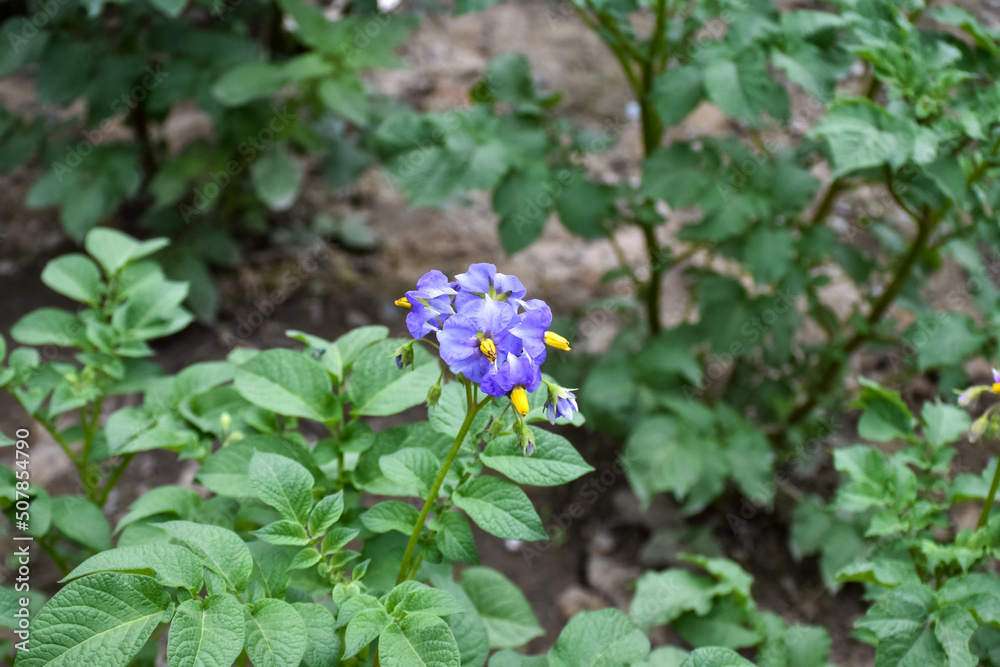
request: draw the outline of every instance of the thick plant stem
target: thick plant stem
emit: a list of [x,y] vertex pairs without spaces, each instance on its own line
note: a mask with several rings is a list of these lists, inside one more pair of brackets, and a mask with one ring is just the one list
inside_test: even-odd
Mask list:
[[408,579],[409,575],[410,562],[427,519],[436,501],[447,474],[450,469],[481,406],[472,400],[471,393],[467,382],[468,411],[465,419],[442,467],[428,495],[405,550],[397,579],[397,585]]
[[986,499],[977,525],[977,529],[983,528],[987,523],[992,506],[997,492],[1000,485],[1000,461],[998,461],[997,467],[992,481],[989,493]]

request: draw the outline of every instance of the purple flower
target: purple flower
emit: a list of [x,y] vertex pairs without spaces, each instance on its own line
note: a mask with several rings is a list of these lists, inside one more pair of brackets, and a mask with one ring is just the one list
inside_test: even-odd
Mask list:
[[411,307],[411,311],[406,318],[407,329],[414,338],[422,338],[433,331],[439,331],[447,318],[455,312],[452,306],[451,299],[456,293],[444,274],[436,269],[427,273],[418,280],[416,290],[406,292],[406,300]]
[[488,263],[477,263],[471,265],[466,273],[456,275],[456,280],[458,291],[455,301],[456,308],[462,310],[466,305],[486,296],[503,301],[508,299],[517,300],[522,299],[526,294],[526,290],[517,277],[497,272],[496,266]]
[[574,412],[578,412],[578,408],[575,395],[572,390],[560,386],[552,382],[545,381],[548,391],[548,395],[547,400],[544,406],[549,421],[554,424],[557,417],[562,417],[571,421]]
[[495,363],[498,357],[502,358],[511,352],[521,352],[521,341],[509,331],[510,325],[516,321],[516,310],[509,304],[486,297],[472,302],[447,319],[442,329],[437,333],[441,357],[449,366],[453,373],[462,375],[473,382],[479,383],[492,372],[496,371]]
[[550,309],[545,302],[539,299],[532,300],[519,302],[525,309],[524,313],[520,314],[520,320],[516,325],[511,327],[511,332],[520,338],[523,344],[523,348],[540,366],[546,359],[546,332],[551,324],[553,317]]
[[505,362],[498,368],[497,372],[486,376],[481,383],[481,388],[485,394],[499,397],[509,394],[514,407],[523,418],[528,412],[529,408],[526,393],[535,391],[541,382],[540,368],[528,354],[517,356],[508,352]]

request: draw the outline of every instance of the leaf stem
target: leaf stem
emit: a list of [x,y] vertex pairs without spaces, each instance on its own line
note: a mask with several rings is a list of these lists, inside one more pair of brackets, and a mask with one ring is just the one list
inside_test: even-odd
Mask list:
[[472,398],[472,382],[464,380],[466,386],[467,398],[467,414],[450,451],[426,499],[404,553],[397,579],[397,585],[410,578],[410,562],[428,516],[437,499],[444,481],[470,429],[474,419],[486,400],[482,404],[474,402]]
[[109,495],[116,485],[134,457],[136,453],[130,453],[123,456],[121,462],[115,468],[101,492],[97,503],[99,507],[103,508],[107,501]]
[[997,492],[1000,485],[1000,460],[998,460],[996,468],[989,493],[985,501],[977,526],[977,530],[986,526],[989,516]]

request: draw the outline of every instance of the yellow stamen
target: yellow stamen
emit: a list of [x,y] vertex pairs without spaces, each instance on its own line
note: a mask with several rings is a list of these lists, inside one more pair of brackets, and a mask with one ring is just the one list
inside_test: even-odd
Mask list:
[[497,351],[495,345],[491,339],[484,339],[480,345],[480,349],[483,354],[488,357],[491,363],[495,363],[497,358]]
[[517,384],[510,393],[511,402],[514,407],[522,417],[526,416],[529,412],[529,408],[526,390],[523,386]]
[[1000,394],[1000,383],[994,383],[992,386],[992,393],[996,394]]
[[405,296],[398,299],[394,302],[396,306],[407,308],[412,308],[411,304]]
[[567,339],[564,337],[551,331],[545,331],[544,338],[545,344],[560,350],[566,351],[570,351],[570,347]]

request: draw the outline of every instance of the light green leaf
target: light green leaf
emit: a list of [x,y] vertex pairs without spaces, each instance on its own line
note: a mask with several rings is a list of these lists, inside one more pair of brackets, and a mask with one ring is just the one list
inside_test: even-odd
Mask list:
[[231,665],[242,652],[246,631],[243,619],[242,605],[233,595],[228,594],[212,595],[203,600],[189,599],[178,606],[170,625],[167,647],[167,667],[219,667]]
[[669,623],[685,612],[692,611],[700,615],[708,614],[717,591],[716,582],[707,577],[695,575],[683,569],[671,569],[661,572],[647,572],[637,582],[635,595],[628,614],[638,627],[648,632],[653,627]]
[[96,552],[106,551],[111,548],[110,525],[100,509],[95,504],[84,498],[77,496],[59,496],[51,498],[53,515],[52,521],[55,526],[68,537]]
[[253,612],[245,608],[246,624],[246,634],[245,645],[247,654],[255,667],[286,667],[299,664],[305,654],[309,638],[301,616],[292,605],[282,600],[272,599],[264,599],[253,606]]
[[336,664],[340,648],[340,639],[333,614],[324,606],[314,603],[296,603],[292,605],[300,615],[305,625],[308,641],[302,661],[308,667],[326,667]]
[[309,544],[309,538],[304,527],[296,521],[282,520],[267,525],[257,530],[251,531],[253,535],[265,542],[275,545],[286,545],[303,546]]
[[419,511],[413,506],[401,501],[385,501],[374,506],[361,515],[361,520],[365,527],[375,533],[383,533],[395,530],[407,535],[411,533],[419,517]]
[[930,625],[930,614],[935,605],[933,590],[922,584],[904,584],[891,590],[876,602],[866,615],[856,623],[854,627],[871,632],[878,640],[876,655],[876,667],[900,666],[907,667],[946,664],[945,654]]
[[494,191],[492,205],[500,219],[498,231],[504,250],[511,255],[527,247],[542,233],[554,202],[552,196],[544,189],[551,176],[546,172],[539,174],[515,170],[511,170]]
[[471,600],[458,583],[449,575],[431,575],[431,581],[434,586],[450,594],[464,612],[450,615],[444,619],[451,628],[458,645],[462,667],[483,667],[490,652],[489,636],[485,624],[478,614]]
[[266,452],[292,458],[312,471],[314,478],[322,474],[318,469],[313,470],[314,462],[310,462],[311,454],[296,443],[277,436],[261,435],[247,437],[218,450],[209,457],[202,466],[197,477],[200,482],[216,494],[237,498],[251,497],[254,493],[249,479],[249,463],[256,452]]
[[699,67],[692,65],[670,68],[656,79],[652,93],[652,97],[661,120],[668,127],[676,125],[686,118],[705,97],[705,92],[703,82],[703,72]]
[[156,238],[141,242],[118,230],[103,227],[93,229],[86,234],[85,247],[87,251],[103,268],[108,278],[114,276],[122,269],[133,262],[153,254],[169,245],[170,241],[165,238]]
[[160,623],[170,620],[172,604],[169,596],[154,579],[141,575],[105,572],[94,574],[68,584],[56,593],[33,619],[27,651],[18,653],[17,667],[76,667],[99,664],[103,667],[126,667]]
[[39,346],[46,345],[55,345],[65,347],[90,347],[85,335],[85,327],[78,317],[64,310],[53,308],[42,308],[31,312],[19,319],[10,330],[10,334],[13,339],[22,344]]
[[322,369],[299,353],[284,349],[272,349],[260,353],[237,367],[235,378],[235,388],[250,402],[280,414],[303,417],[320,421],[326,421],[337,417],[337,402],[334,396],[330,376]]
[[504,539],[542,540],[547,538],[538,515],[524,491],[515,485],[495,477],[479,477],[468,482],[456,490],[453,497],[455,505],[466,511],[476,524],[491,534]]
[[468,520],[460,513],[453,511],[448,511],[435,518],[430,525],[431,529],[438,532],[436,542],[437,547],[446,558],[453,562],[460,562],[473,565],[479,565],[479,560],[474,538]]
[[689,654],[688,658],[682,663],[681,667],[754,667],[753,663],[743,658],[735,652],[727,648],[711,647],[696,649]]
[[261,201],[272,211],[284,211],[289,209],[297,198],[302,186],[302,171],[298,164],[293,160],[283,142],[271,149],[267,150],[252,163],[250,169],[254,189]]
[[383,416],[395,414],[425,401],[428,389],[437,381],[441,370],[430,353],[418,346],[414,348],[414,361],[412,369],[398,369],[391,354],[407,341],[400,339],[389,339],[370,345],[361,352],[354,363],[348,395],[352,405],[352,415]]
[[42,282],[55,291],[74,300],[94,306],[98,305],[105,287],[99,268],[92,260],[81,254],[67,254],[54,259],[47,264],[41,275]]
[[151,4],[168,16],[172,18],[178,17],[184,9],[187,3],[187,0],[150,0]]
[[385,667],[460,667],[460,655],[458,646],[448,624],[438,617],[429,614],[415,613],[407,615],[399,624],[391,624],[381,633],[379,641],[379,662]]
[[344,659],[355,655],[377,638],[388,626],[392,624],[392,620],[383,608],[380,606],[363,609],[352,616],[347,626],[345,640]]
[[253,566],[253,561],[247,546],[235,532],[218,526],[200,524],[180,520],[156,524],[173,537],[188,544],[201,559],[206,568],[219,575],[231,590],[240,595],[245,589]]
[[599,611],[582,611],[575,615],[564,628],[550,654],[550,664],[554,667],[617,667],[621,665],[633,665],[646,657],[650,649],[649,639],[618,609],[604,609]]
[[922,415],[925,436],[929,444],[936,448],[959,440],[969,428],[971,423],[968,413],[964,410],[955,406],[941,403],[937,401],[933,403],[925,403],[923,408]]
[[411,495],[414,490],[418,496],[426,496],[441,467],[441,463],[435,455],[426,449],[417,447],[408,447],[380,457],[379,465],[384,475],[399,486],[400,495]]
[[690,446],[691,439],[696,436],[682,421],[666,416],[654,416],[643,420],[631,431],[625,445],[625,455],[629,463],[626,474],[644,506],[648,504],[654,494],[661,491],[670,491],[678,498],[682,498],[700,478],[704,464],[699,449]]
[[316,536],[325,534],[341,517],[344,507],[343,490],[323,498],[312,511],[309,517],[308,524],[309,531],[311,535]]
[[462,575],[461,587],[471,601],[487,628],[491,648],[517,648],[544,634],[526,598],[514,584],[500,573],[492,569],[483,567],[473,567],[465,569]]
[[388,336],[389,329],[382,325],[370,325],[354,329],[344,334],[334,342],[340,351],[344,368],[346,369],[353,365],[363,351],[373,344],[383,340]]
[[312,490],[314,479],[311,473],[303,466],[290,458],[265,452],[256,452],[250,462],[248,473],[251,485],[256,494],[262,501],[278,510],[285,519],[305,525],[308,519],[312,505]]
[[211,90],[212,96],[224,106],[233,107],[242,106],[248,102],[261,97],[265,97],[277,92],[289,80],[283,67],[266,63],[247,63],[238,66],[225,73],[213,86]]
[[339,347],[334,343],[297,330],[289,330],[285,332],[286,336],[298,340],[306,345],[305,354],[313,356],[314,360],[319,354],[318,361],[323,366],[340,382],[344,379],[344,366]]
[[595,469],[587,464],[568,440],[563,437],[542,429],[529,427],[535,437],[535,452],[530,456],[525,456],[514,436],[498,438],[489,444],[481,457],[485,465],[502,473],[512,480],[521,484],[540,486],[556,486],[568,483]]
[[62,579],[61,583],[97,572],[112,571],[139,574],[150,576],[165,587],[182,588],[193,591],[200,591],[203,585],[203,567],[200,560],[188,549],[182,546],[165,543],[141,544],[120,547],[99,553],[87,559]]

